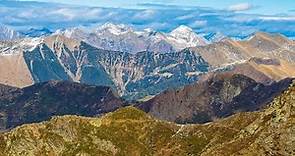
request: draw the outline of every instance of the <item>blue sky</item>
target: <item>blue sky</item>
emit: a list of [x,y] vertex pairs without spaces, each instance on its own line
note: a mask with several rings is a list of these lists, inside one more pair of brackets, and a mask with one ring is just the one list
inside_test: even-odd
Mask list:
[[273,33],[280,33],[290,37],[295,38],[295,4],[294,0],[282,0],[278,2],[278,0],[144,0],[70,0],[47,0],[29,1],[23,0],[19,1],[13,0],[0,0],[0,23],[11,27],[20,31],[25,31],[31,28],[41,28],[45,27],[52,30],[83,26],[89,28],[94,28],[107,22],[126,24],[138,29],[150,28],[161,31],[168,32],[180,25],[186,25],[192,27],[196,32],[204,34],[204,33],[219,32],[232,37],[243,37],[258,31],[263,31]]
[[282,1],[276,0],[144,0],[146,1],[138,0],[38,0],[45,2],[55,2],[69,4],[82,5],[93,6],[104,7],[127,8],[139,8],[137,9],[143,8],[140,4],[144,3],[155,4],[160,4],[171,5],[184,6],[182,5],[190,6],[209,7],[217,9],[226,9],[232,6],[242,4],[249,4],[249,9],[245,9],[244,12],[251,13],[266,14],[270,15],[277,14],[283,14],[287,13],[292,14],[291,9],[295,8],[295,4],[294,0],[280,0]]

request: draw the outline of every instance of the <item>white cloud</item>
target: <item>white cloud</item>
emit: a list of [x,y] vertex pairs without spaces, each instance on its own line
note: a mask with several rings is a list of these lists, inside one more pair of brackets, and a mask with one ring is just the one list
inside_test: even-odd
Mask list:
[[105,15],[103,10],[99,8],[59,8],[61,9],[54,10],[50,12],[46,13],[47,12],[43,13],[48,16],[55,16],[60,19],[62,20],[63,19],[68,21],[81,20],[85,20],[100,19],[102,16],[103,15],[108,17],[108,15]]
[[156,22],[152,23],[151,23],[146,26],[149,28],[151,28],[155,30],[167,29],[170,25],[169,24],[164,22],[165,23],[161,23]]
[[207,21],[205,20],[198,20],[196,21],[189,25],[194,28],[199,27],[203,27],[207,25]]
[[134,18],[137,19],[147,20],[153,18],[156,13],[156,12],[157,11],[148,9],[143,11],[142,11],[136,14],[135,14]]
[[244,11],[252,9],[254,6],[249,3],[238,3],[240,4],[235,4],[228,7],[228,10],[231,11]]
[[177,17],[176,20],[188,20],[193,18],[196,16],[193,14],[187,14],[189,15],[185,15]]
[[295,16],[286,17],[274,16],[266,16],[262,17],[259,17],[259,19],[267,21],[295,21]]
[[56,16],[62,16],[68,20],[73,20],[76,16],[77,18],[77,15],[75,11],[67,8],[60,8],[62,9],[55,10],[49,13],[50,14],[53,16],[55,15]]

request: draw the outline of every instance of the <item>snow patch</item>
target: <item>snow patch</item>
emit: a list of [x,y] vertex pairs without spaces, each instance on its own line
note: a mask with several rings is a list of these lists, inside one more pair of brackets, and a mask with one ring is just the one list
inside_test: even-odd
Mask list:
[[198,76],[203,72],[188,72],[184,74],[189,77],[195,76]]
[[168,72],[163,73],[159,74],[159,75],[163,77],[170,78],[174,75],[173,74]]

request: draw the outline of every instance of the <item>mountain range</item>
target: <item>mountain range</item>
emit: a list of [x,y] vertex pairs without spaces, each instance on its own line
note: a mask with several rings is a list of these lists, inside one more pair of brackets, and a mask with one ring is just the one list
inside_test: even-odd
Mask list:
[[[251,78],[262,83],[266,84],[274,81],[278,81],[288,77],[294,77],[295,73],[295,42],[280,35],[263,33],[259,32],[246,41],[236,41],[229,39],[223,39],[222,41],[206,45],[188,48],[175,52],[162,52],[162,53],[147,51],[139,52],[134,54],[124,51],[115,51],[100,49],[91,44],[78,40],[66,37],[68,35],[63,33],[37,38],[27,38],[10,41],[2,41],[0,45],[0,82],[4,84],[20,87],[28,86],[34,83],[45,82],[51,80],[66,80],[94,85],[100,85],[112,87],[121,96],[129,100],[137,100],[150,95],[155,95],[165,90],[169,89],[178,88],[196,81],[209,72],[230,71],[239,74],[247,74]],[[100,29],[104,32],[110,33],[104,29]]]
[[4,26],[0,27],[0,156],[13,155],[294,155],[294,121],[295,49],[295,41],[281,35],[258,32],[243,39],[231,39],[218,32],[203,35],[195,33],[191,28],[182,25],[170,32],[158,32],[150,29],[138,30],[126,25],[107,23],[93,29],[81,28],[70,28],[53,32],[46,28],[33,29],[23,32],[18,32]]
[[294,155],[294,128],[295,88],[293,83],[289,88],[267,105],[265,109],[257,112],[243,113],[239,113],[228,118],[201,125],[178,125],[173,123],[161,121],[154,118],[139,110],[132,107],[127,107],[106,115],[100,118],[90,118],[75,116],[54,117],[49,121],[36,124],[24,125],[5,133],[0,134],[0,156],[13,155],[86,155],[91,155],[95,154],[100,155],[200,155],[204,156],[217,155],[290,155]]
[[158,32],[151,29],[146,29],[142,31],[137,31],[128,26],[124,25],[116,25],[111,23],[107,23],[90,32],[88,32],[78,28],[68,29],[64,31],[59,31],[55,33],[60,34],[72,39],[81,40],[100,49],[116,51],[121,51],[131,53],[136,53],[146,51],[160,53],[167,53],[176,52],[188,47],[193,47],[197,46],[206,45],[207,43],[206,39],[201,36],[196,34],[192,29],[184,25],[180,26],[169,33]]
[[[132,97],[141,97],[147,95],[156,93],[169,87],[178,87],[197,80],[197,73],[207,72],[209,67],[207,63],[196,53],[189,52],[173,53],[166,53],[160,54],[152,52],[143,52],[135,54],[125,53],[127,52],[108,51],[96,48],[82,41],[73,40],[60,35],[55,35],[37,40],[22,40],[15,43],[4,43],[0,53],[3,55],[0,58],[7,62],[3,62],[3,70],[0,72],[3,73],[0,77],[2,83],[21,87],[30,85],[34,83],[47,81],[52,79],[61,80],[68,80],[97,85],[110,86],[117,90],[120,95]],[[194,74],[190,76],[186,75],[189,72]],[[17,60],[18,64],[12,64]],[[9,77],[15,77],[16,81]],[[13,47],[9,46],[13,44]]]
[[31,86],[23,88],[18,88],[4,85],[0,85],[0,130],[5,130],[17,127],[23,124],[34,123],[49,120],[52,116],[73,115],[78,115],[91,117],[100,116],[126,106],[134,106],[148,113],[155,118],[178,123],[204,123],[209,122],[235,114],[238,112],[248,112],[262,110],[266,104],[273,100],[277,96],[287,89],[292,82],[292,79],[286,79],[279,82],[268,85],[264,85],[260,83],[256,83],[254,80],[242,75],[217,74],[208,80],[191,85],[185,86],[183,89],[174,91],[172,90],[164,92],[145,102],[140,102],[136,104],[125,101],[116,94],[110,87],[94,86],[67,81],[51,81],[35,84]]

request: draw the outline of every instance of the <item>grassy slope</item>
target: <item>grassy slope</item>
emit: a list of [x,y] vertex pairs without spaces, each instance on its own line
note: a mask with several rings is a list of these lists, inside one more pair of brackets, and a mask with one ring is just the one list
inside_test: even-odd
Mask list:
[[295,128],[295,88],[294,86],[279,97],[275,99],[272,105],[263,112],[241,113],[225,119],[202,125],[187,125],[183,126],[172,123],[156,120],[143,112],[132,107],[127,107],[106,115],[100,118],[89,118],[73,116],[56,117],[47,122],[22,126],[0,135],[0,155],[84,155],[116,155],[120,156],[131,155],[214,155],[263,155],[267,154],[284,155],[290,155],[294,154],[294,148]]

